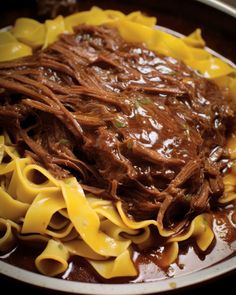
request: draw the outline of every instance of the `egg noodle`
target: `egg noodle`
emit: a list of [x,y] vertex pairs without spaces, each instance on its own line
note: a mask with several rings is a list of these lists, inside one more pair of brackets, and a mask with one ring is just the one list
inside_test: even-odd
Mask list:
[[[160,235],[166,238],[160,258],[160,265],[166,267],[177,260],[179,249],[179,242],[189,239],[194,238],[200,250],[206,251],[214,239],[214,233],[212,229],[212,216],[208,213],[203,213],[195,217],[185,232],[174,236],[172,231],[167,230],[155,220],[135,221],[126,215],[122,208],[121,202],[114,203],[108,200],[99,199],[91,194],[86,195],[75,177],[58,180],[42,167],[33,163],[30,158],[21,158],[5,132],[0,138],[0,250],[6,252],[14,248],[18,240],[30,243],[39,243],[45,248],[35,260],[36,267],[40,273],[50,276],[55,276],[64,272],[68,267],[68,262],[72,256],[80,256],[85,258],[97,272],[101,276],[107,279],[124,276],[136,276],[138,272],[133,261],[133,244],[137,249],[144,250],[154,243],[150,227],[157,226]],[[230,96],[235,96],[236,83],[235,70],[223,61],[213,56],[204,49],[205,44],[199,29],[189,36],[181,39],[154,28],[157,20],[153,17],[147,17],[136,11],[125,16],[121,11],[103,10],[95,7],[88,11],[81,12],[65,17],[59,16],[53,20],[48,20],[44,23],[40,23],[32,19],[20,17],[10,31],[0,32],[0,61],[11,60],[32,54],[34,48],[42,47],[42,50],[57,40],[58,35],[62,33],[72,33],[74,26],[84,23],[94,25],[106,24],[117,28],[125,41],[145,43],[149,49],[181,60],[208,78],[213,79]],[[236,200],[236,170],[236,166],[232,166],[232,173],[224,177],[225,193],[220,199],[220,203],[227,203]],[[236,137],[232,137],[229,143],[229,150],[232,158],[236,158]]]
[[21,57],[31,55],[33,50],[40,47],[44,49],[49,45],[55,42],[60,34],[65,33],[73,33],[73,27],[81,24],[94,25],[105,25],[116,27],[125,41],[134,42],[145,43],[148,48],[158,53],[173,57],[181,60],[194,69],[198,71],[206,77],[212,79],[230,95],[235,97],[236,82],[235,71],[232,67],[220,59],[212,55],[204,49],[205,43],[201,36],[201,30],[198,29],[187,37],[179,38],[168,33],[155,28],[156,22],[156,17],[148,17],[137,11],[131,13],[126,15],[119,11],[113,10],[103,10],[97,7],[93,7],[88,11],[79,12],[66,17],[59,16],[52,20],[46,20],[44,24],[33,19],[27,18],[18,18],[13,27],[8,31],[0,32],[0,62],[11,60]]
[[[137,272],[132,260],[132,244],[136,244],[142,250],[153,242],[149,227],[153,225],[158,227],[160,234],[168,238],[162,254],[160,264],[164,266],[168,266],[175,261],[178,255],[178,242],[194,237],[200,249],[205,251],[211,243],[214,237],[211,227],[211,215],[202,213],[193,220],[188,230],[182,235],[171,237],[172,233],[161,228],[154,219],[137,222],[128,218],[122,209],[121,202],[114,204],[110,201],[96,198],[90,194],[86,196],[77,180],[73,177],[62,181],[56,179],[41,166],[33,164],[30,158],[20,158],[15,148],[11,146],[8,135],[0,136],[1,163],[0,168],[1,185],[0,190],[0,230],[3,234],[0,239],[0,250],[9,251],[14,247],[18,239],[30,242],[37,242],[45,244],[45,250],[36,258],[35,263],[38,271],[46,275],[55,276],[67,270],[69,257],[77,255],[85,258],[103,278],[110,278],[122,276],[136,276]],[[44,181],[40,184],[35,180],[40,174]]]

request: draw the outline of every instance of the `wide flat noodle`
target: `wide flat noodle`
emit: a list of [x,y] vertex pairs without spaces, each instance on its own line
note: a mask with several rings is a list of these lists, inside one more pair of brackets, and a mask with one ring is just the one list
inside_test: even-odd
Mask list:
[[88,260],[89,262],[98,273],[103,277],[107,279],[109,279],[113,277],[119,277],[124,276],[124,267],[127,276],[135,276],[137,275],[137,271],[133,263],[128,250],[126,250],[113,260],[105,261],[98,261]]
[[13,221],[19,221],[20,218],[25,216],[26,213],[29,207],[29,204],[13,199],[9,194],[0,187],[0,204],[1,202],[0,211],[0,216],[6,219],[9,219]]
[[[236,201],[236,164],[234,161],[233,164],[231,166],[230,173],[228,173],[223,177],[224,189],[224,194],[220,197],[218,201],[222,204],[226,204],[231,203]],[[236,157],[236,138],[234,133],[231,138],[229,140],[227,145],[228,149],[231,159],[235,161]]]
[[35,263],[38,270],[43,274],[50,276],[55,276],[65,271],[68,267],[68,260],[70,256],[68,251],[66,247],[61,243],[57,241],[53,240],[49,240],[49,241],[44,251],[36,258]]
[[95,260],[99,260],[99,261],[108,259],[108,257],[101,255],[100,255],[95,252],[82,240],[76,239],[77,240],[67,241],[69,242],[64,242],[64,245],[68,250],[71,255],[80,256],[90,259]]
[[131,242],[130,240],[124,241],[117,241],[99,230],[100,222],[98,216],[90,206],[86,198],[82,189],[76,181],[73,179],[68,183],[62,183],[62,192],[65,199],[66,205],[68,212],[69,217],[77,231],[78,231],[82,239],[97,253],[101,255],[110,256],[118,256],[127,249]]
[[43,234],[46,230],[52,217],[54,213],[66,207],[65,203],[59,190],[55,192],[48,191],[50,192],[46,191],[37,195],[26,214],[25,217],[22,229],[22,234],[34,232],[35,233],[39,233]]
[[178,242],[186,240],[190,238],[190,237],[194,237],[198,246],[202,251],[206,251],[207,249],[211,244],[214,238],[214,233],[211,228],[210,223],[211,216],[208,214],[201,214],[194,218],[190,226],[187,230],[187,231],[182,234],[172,237],[167,241],[172,242]]
[[176,58],[183,61],[188,65],[197,70],[206,77],[212,79],[217,83],[217,78],[227,77],[233,79],[231,83],[219,81],[219,85],[225,89],[229,89],[229,95],[235,97],[236,95],[234,86],[236,85],[235,70],[229,65],[220,59],[213,56],[204,49],[205,43],[201,35],[201,30],[197,29],[187,37],[179,38],[168,33],[159,30],[155,28],[156,18],[143,15],[139,10],[126,15],[119,11],[111,10],[103,10],[97,7],[92,7],[91,10],[75,13],[64,18],[59,16],[53,20],[48,20],[43,24],[28,18],[18,18],[11,32],[0,32],[0,41],[1,46],[0,61],[5,61],[32,54],[32,48],[40,46],[44,48],[56,41],[61,33],[73,33],[73,28],[81,24],[96,25],[108,25],[115,26],[126,41],[132,42],[145,43],[148,48],[162,54]]
[[18,41],[11,33],[2,31],[1,33],[0,31],[0,62],[5,61],[13,60],[19,58],[33,54],[32,53],[32,48],[29,46],[23,43]]
[[122,220],[126,226],[132,229],[136,229],[145,228],[147,226],[152,225],[150,224],[156,225],[158,225],[157,224],[156,220],[151,220],[139,221],[139,222],[129,219],[123,210],[122,205],[122,204],[119,200],[116,205],[118,211],[122,219]]
[[18,18],[16,21],[14,26],[12,30],[12,34],[20,41],[34,48],[43,45],[45,37],[45,26],[39,22],[33,19],[29,18]]
[[0,241],[0,251],[2,252],[6,252],[10,250],[15,246],[16,242],[16,237],[15,232],[19,232],[20,230],[20,229],[19,225],[15,223],[10,220],[2,218],[0,218],[0,234],[1,232]]
[[[124,211],[121,202],[114,204],[110,201],[100,199],[90,194],[86,197],[76,178],[69,178],[62,181],[57,180],[45,169],[35,164],[28,158],[20,158],[7,135],[0,136],[1,161],[0,166],[0,175],[1,179],[0,192],[0,230],[1,234],[0,243],[0,251],[10,251],[16,244],[18,238],[31,245],[38,243],[45,247],[44,251],[36,258],[35,263],[38,271],[46,275],[55,276],[65,271],[68,266],[68,259],[73,256],[83,256],[101,276],[107,279],[122,276],[136,276],[138,272],[132,260],[133,254],[131,244],[136,244],[140,250],[144,250],[154,245],[153,235],[149,226],[156,226],[161,236],[166,237],[167,241],[160,252],[159,263],[162,267],[167,267],[176,261],[179,251],[179,242],[194,238],[198,246],[202,251],[206,251],[214,238],[211,222],[211,216],[207,214],[197,215],[188,228],[184,233],[173,236],[173,231],[167,230],[155,220],[136,221],[128,217]],[[236,180],[233,175],[226,175],[224,179],[227,196],[221,203],[232,201]],[[41,183],[35,182],[35,177],[40,174]],[[234,150],[233,142],[230,149]],[[2,161],[7,157],[8,161]]]
[[59,16],[53,20],[47,20],[45,23],[46,30],[44,43],[43,48],[45,48],[56,41],[59,35],[65,32],[65,25],[64,20],[62,16]]
[[202,39],[201,30],[199,28],[197,29],[192,33],[188,36],[182,38],[182,39],[186,44],[191,46],[194,47],[200,48],[204,48],[206,44],[203,38]]

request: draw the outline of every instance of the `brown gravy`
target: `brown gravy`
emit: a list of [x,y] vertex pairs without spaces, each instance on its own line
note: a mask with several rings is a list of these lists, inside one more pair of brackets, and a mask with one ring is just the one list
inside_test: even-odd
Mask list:
[[[133,283],[160,280],[171,277],[184,275],[210,266],[235,255],[236,251],[236,235],[235,208],[231,206],[222,211],[213,213],[213,227],[215,234],[215,239],[207,252],[200,252],[194,242],[188,240],[180,244],[180,251],[178,260],[167,268],[164,269],[159,266],[159,258],[161,251],[161,247],[157,249],[147,251],[143,253],[136,251],[134,253],[134,258],[135,264],[139,271],[139,275],[135,278],[119,278],[106,280],[98,276],[83,258],[77,257],[73,257],[70,262],[67,271],[59,276],[60,278],[72,281],[89,282],[122,283],[129,282]],[[34,263],[36,256],[40,254],[41,249],[24,245],[19,245],[13,250],[7,254],[0,256],[0,260],[30,271],[37,272]]]
[[[227,209],[213,214],[214,218],[213,226],[216,237],[212,244],[210,249],[205,253],[200,252],[194,243],[194,241],[186,241],[180,244],[180,254],[177,262],[165,269],[160,267],[158,258],[162,248],[139,253],[137,250],[134,254],[134,260],[136,265],[139,270],[139,275],[135,278],[118,278],[110,280],[105,280],[97,275],[91,268],[83,258],[75,257],[70,261],[68,270],[59,277],[66,280],[85,282],[104,282],[108,283],[129,282],[134,283],[139,282],[160,280],[166,278],[182,275],[208,267],[221,261],[227,258],[235,255],[236,249],[236,231],[235,208],[230,207]],[[25,247],[25,245],[19,245],[9,253],[0,257],[1,260],[6,262],[37,273],[34,263],[35,258],[40,254],[41,249],[34,249],[34,247]]]

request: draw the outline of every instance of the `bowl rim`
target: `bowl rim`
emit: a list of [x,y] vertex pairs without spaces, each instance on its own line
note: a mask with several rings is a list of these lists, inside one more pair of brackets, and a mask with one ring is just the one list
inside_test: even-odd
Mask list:
[[70,292],[71,293],[76,294],[117,295],[136,295],[157,293],[179,289],[186,287],[190,287],[199,283],[202,283],[217,278],[225,274],[236,270],[236,255],[214,265],[201,270],[180,276],[152,282],[138,283],[113,284],[93,283],[88,283],[63,280],[59,278],[52,278],[26,270],[25,270],[2,261],[0,261],[0,273],[9,277],[31,285],[56,291]]
[[197,1],[205,4],[212,7],[217,9],[235,18],[236,18],[236,8],[229,4],[218,0],[197,0]]

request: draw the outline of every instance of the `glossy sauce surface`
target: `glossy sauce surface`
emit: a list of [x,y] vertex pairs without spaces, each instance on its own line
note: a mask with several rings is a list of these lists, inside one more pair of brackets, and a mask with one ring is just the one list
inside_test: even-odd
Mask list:
[[[226,218],[226,213],[217,213],[214,222],[214,228],[216,235],[216,240],[214,241],[210,251],[204,255],[197,250],[193,242],[190,246],[185,245],[181,245],[181,252],[178,262],[172,265],[167,269],[161,269],[158,265],[158,254],[161,250],[154,250],[150,253],[142,254],[136,252],[134,258],[138,267],[140,272],[138,278],[131,280],[131,282],[137,282],[162,279],[166,277],[179,276],[211,265],[231,255],[235,255],[236,247],[235,243],[236,233],[232,221],[233,212],[229,210],[228,215],[231,219]],[[96,276],[83,259],[75,258],[70,262],[68,271],[62,275],[62,279],[96,282],[102,280]],[[36,271],[34,265],[34,257],[41,251],[30,250],[30,248],[19,246],[9,255],[2,256],[2,260],[21,267],[29,270]],[[148,138],[149,142],[145,141],[146,135],[143,131],[141,134],[135,134],[135,136],[143,139],[143,145],[151,145],[156,142],[156,133],[149,133]],[[174,141],[173,139],[172,142],[167,141],[164,148],[166,149],[165,154],[167,155],[171,145]],[[156,129],[161,128],[163,127],[161,125]],[[141,108],[138,112],[142,112]],[[128,280],[120,280],[124,282]],[[162,152],[160,148],[159,152]]]

